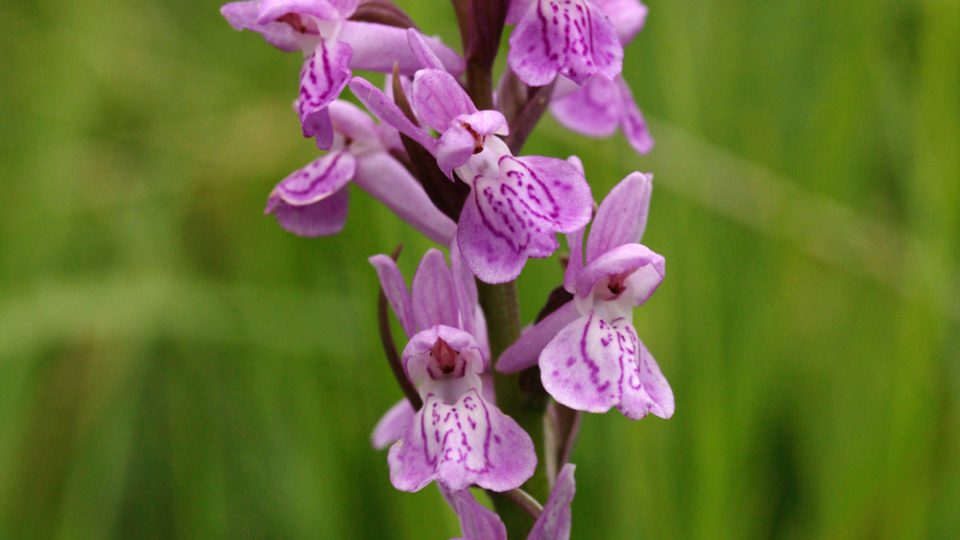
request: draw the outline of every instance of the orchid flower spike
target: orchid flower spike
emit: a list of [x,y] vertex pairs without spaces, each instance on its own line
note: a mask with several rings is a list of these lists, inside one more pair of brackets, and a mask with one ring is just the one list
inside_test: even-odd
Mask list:
[[377,125],[369,115],[348,102],[338,100],[329,104],[329,112],[334,133],[331,152],[315,160],[288,176],[275,187],[268,199],[266,213],[274,215],[282,227],[295,234],[309,237],[331,235],[341,231],[347,217],[348,197],[347,186],[351,181],[380,201],[401,218],[431,239],[442,244],[449,244],[455,233],[455,224],[434,206],[421,186],[405,167],[390,154],[389,127]]
[[[574,465],[568,463],[562,467],[548,499],[526,540],[568,540],[570,536],[572,519],[570,507],[575,494]],[[472,540],[507,540],[506,529],[501,519],[496,513],[480,504],[468,490],[453,492],[441,488],[441,492],[448,503],[458,515],[462,533],[462,538]]]
[[532,440],[514,420],[504,414],[484,395],[481,374],[488,368],[489,356],[477,338],[485,338],[482,324],[478,322],[475,290],[466,283],[467,274],[458,268],[448,269],[441,252],[431,248],[423,258],[413,280],[412,292],[408,291],[397,266],[389,256],[377,255],[370,259],[378,273],[384,291],[394,311],[410,338],[402,354],[405,375],[418,390],[423,400],[423,406],[414,416],[388,454],[391,480],[396,488],[405,491],[418,491],[434,480],[450,491],[463,490],[474,484],[487,489],[504,491],[516,488],[532,476],[537,462]]
[[623,49],[614,25],[600,6],[603,2],[596,0],[511,0],[506,22],[517,25],[510,37],[509,65],[522,81],[531,86],[544,86],[551,83],[558,75],[562,75],[581,85],[592,76],[598,75],[611,79],[621,73],[623,61]]
[[451,74],[443,70],[418,33],[410,30],[411,47],[427,66],[416,73],[411,86],[411,107],[419,120],[440,134],[439,139],[433,139],[426,130],[410,121],[385,94],[363,79],[355,78],[350,85],[353,92],[374,114],[420,144],[434,155],[441,170],[449,176],[453,173],[471,188],[459,218],[457,241],[466,263],[478,278],[489,283],[508,282],[519,275],[527,259],[549,257],[559,246],[555,233],[571,232],[583,227],[589,220],[592,204],[590,189],[581,171],[564,160],[538,156],[514,157],[500,136],[509,133],[506,121],[500,111],[479,110]]
[[[644,118],[634,99],[631,91],[621,75],[610,78],[603,75],[595,75],[579,84],[563,77],[558,79],[550,106],[551,113],[563,125],[574,132],[593,137],[605,137],[611,135],[619,128],[624,134],[630,144],[638,153],[646,154],[653,148],[653,141]],[[604,12],[612,23],[621,42],[625,47],[643,27],[648,9],[637,0],[591,0],[599,9]]]
[[605,412],[615,406],[629,418],[639,419],[650,413],[668,419],[674,412],[673,392],[653,357],[639,339],[632,322],[632,308],[642,304],[652,295],[664,277],[665,265],[663,257],[638,243],[645,228],[652,184],[650,175],[633,173],[620,182],[600,204],[583,253],[583,231],[567,236],[572,251],[563,284],[575,298],[526,331],[498,360],[497,370],[504,372],[518,371],[539,363],[543,385],[556,401],[573,409],[591,412]]
[[[328,106],[339,96],[355,69],[390,72],[396,61],[403,73],[411,74],[419,66],[407,45],[405,30],[385,25],[349,20],[360,0],[247,0],[223,5],[220,12],[233,27],[239,30],[250,30],[260,33],[268,43],[286,52],[303,51],[305,60],[300,76],[300,91],[295,104],[300,120],[304,137],[315,137],[319,149],[329,148],[334,137]],[[427,43],[448,70],[458,73],[465,67],[462,58],[438,40],[430,38]]]

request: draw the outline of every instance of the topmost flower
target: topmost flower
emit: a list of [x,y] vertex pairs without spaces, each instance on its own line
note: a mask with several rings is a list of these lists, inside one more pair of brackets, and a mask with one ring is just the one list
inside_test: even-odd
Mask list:
[[[300,92],[295,104],[305,137],[316,137],[318,148],[329,148],[333,140],[333,130],[328,107],[340,94],[352,76],[352,69],[391,72],[395,62],[402,73],[411,74],[420,66],[409,49],[405,29],[378,24],[348,20],[357,8],[358,0],[250,0],[225,4],[220,11],[233,27],[239,30],[252,30],[261,34],[268,43],[287,52],[302,50],[306,58],[300,76]],[[447,70],[459,74],[463,69],[463,59],[437,39],[429,39],[428,44]]]
[[611,80],[622,71],[623,49],[616,28],[598,4],[605,2],[595,0],[511,0],[507,22],[518,24],[510,39],[509,65],[522,81],[531,86],[543,86],[552,82],[559,73],[581,85],[594,75],[602,75]]

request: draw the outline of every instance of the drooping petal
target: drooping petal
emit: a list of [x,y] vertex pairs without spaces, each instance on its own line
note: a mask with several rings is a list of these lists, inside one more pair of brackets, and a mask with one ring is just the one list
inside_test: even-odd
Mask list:
[[447,502],[458,515],[463,539],[468,540],[507,540],[506,528],[498,515],[478,502],[468,489],[452,492],[441,485],[440,490]]
[[590,218],[592,199],[589,188],[581,172],[573,165],[563,160],[536,156],[520,158],[505,156],[500,159],[500,176],[496,178],[483,176],[473,179],[473,188],[463,208],[458,229],[458,244],[471,270],[481,279],[490,283],[509,281],[518,275],[528,257],[546,257],[553,253],[559,245],[554,233],[572,231],[584,226]]
[[349,198],[347,189],[340,189],[327,197],[311,204],[295,206],[287,203],[280,197],[275,194],[269,198],[265,213],[274,215],[278,223],[286,230],[299,236],[308,237],[328,236],[339,233],[342,229],[346,221]]
[[643,27],[648,13],[648,8],[638,0],[591,0],[610,20],[613,25],[622,44],[626,44],[633,40],[636,35]]
[[332,125],[327,108],[340,94],[350,79],[351,73],[349,66],[351,51],[349,45],[337,41],[321,40],[315,51],[306,58],[300,75],[300,91],[296,104],[302,127],[304,137],[316,137],[318,147],[325,149],[331,146],[333,135]]
[[463,394],[455,403],[448,403],[432,394],[426,396],[423,407],[416,415],[413,429],[408,430],[402,439],[391,447],[388,458],[392,483],[398,489],[404,491],[418,491],[434,479],[451,491],[463,490],[473,484],[496,491],[504,491],[516,488],[532,476],[536,466],[536,457],[531,439],[516,422],[501,412],[496,406],[485,401],[475,388]]
[[497,371],[504,373],[513,373],[537,364],[540,354],[546,346],[560,331],[580,316],[574,302],[568,302],[536,324],[524,331],[518,340],[505,350],[498,359],[496,366]]
[[[410,48],[408,35],[405,29],[380,24],[355,21],[345,21],[336,39],[349,44],[354,51],[354,55],[351,65],[354,69],[388,73],[392,72],[394,63],[398,64],[400,72],[405,75],[412,75],[424,66]],[[464,61],[457,53],[445,45],[439,39],[432,37],[422,37],[429,50],[441,61],[442,69],[458,76],[464,70]]]
[[411,122],[390,97],[369,82],[359,77],[354,77],[350,83],[351,90],[354,94],[367,108],[373,114],[386,123],[412,139],[435,155],[437,151],[437,142],[427,131]]
[[563,92],[561,86],[574,86],[574,82],[564,79],[558,82],[558,97],[551,102],[550,111],[561,124],[575,132],[594,137],[604,137],[613,134],[621,123],[621,93],[616,83],[612,80],[602,76],[593,76],[582,86],[571,91]]
[[436,249],[431,249],[423,256],[413,281],[412,294],[414,319],[418,330],[424,330],[437,325],[444,325],[455,328],[459,327],[458,304],[453,278],[442,253]]
[[369,152],[358,157],[354,183],[366,191],[386,206],[399,217],[432,240],[443,245],[448,245],[456,233],[456,224],[448,217],[435,207],[420,184],[403,165],[386,152]]
[[621,129],[631,145],[638,153],[645,154],[652,150],[654,142],[649,132],[646,122],[634,100],[632,93],[622,78],[618,78],[616,82],[621,92]]
[[572,519],[571,506],[576,490],[574,475],[576,466],[567,462],[559,472],[555,484],[551,491],[540,515],[537,519],[529,535],[526,540],[568,540],[570,536]]
[[621,387],[624,372],[623,364],[637,355],[638,340],[629,320],[620,317],[611,321],[605,320],[594,312],[590,312],[567,326],[550,342],[540,355],[541,380],[545,389],[556,401],[573,409],[591,412],[605,412],[620,402],[622,394]]
[[386,255],[381,254],[370,257],[368,261],[373,265],[378,275],[384,293],[401,324],[408,336],[412,336],[416,333],[414,325],[414,320],[411,297],[403,277],[393,259]]
[[303,206],[315,203],[328,197],[339,191],[353,178],[356,168],[356,159],[348,153],[340,151],[327,154],[313,161],[304,167],[294,172],[279,183],[272,194],[279,197],[288,204],[296,206]]
[[593,74],[599,74],[612,79],[622,71],[623,50],[613,25],[601,11],[587,0],[538,0],[537,5],[526,13],[511,35],[508,60],[511,67],[521,80],[532,86],[548,85],[559,73],[582,85]]
[[649,413],[665,419],[670,418],[674,412],[674,396],[671,388],[654,359],[642,342],[638,340],[640,354],[635,358],[635,362],[629,362],[624,365],[625,372],[621,400],[617,407],[624,415],[632,419],[641,419]]
[[639,243],[646,226],[652,188],[652,175],[634,172],[623,179],[610,191],[601,204],[593,221],[586,247],[586,265],[590,263],[602,254],[622,245],[632,243]]
[[599,282],[613,276],[627,276],[627,294],[632,302],[628,305],[639,305],[646,301],[661,283],[665,275],[665,259],[642,244],[627,244],[618,247],[599,256],[582,270],[577,278],[576,295],[582,298],[588,297]]
[[252,0],[247,1],[231,2],[221,6],[221,14],[235,30],[250,30],[260,33],[267,42],[281,50],[289,52],[301,50],[303,43],[302,35],[294,30],[290,25],[282,22],[269,22],[261,25],[258,21],[258,0]]
[[474,113],[459,116],[456,120],[460,123],[467,127],[474,133],[482,137],[490,135],[498,135],[505,136],[509,134],[509,127],[505,118],[500,111],[492,110],[482,110]]
[[441,133],[450,127],[455,118],[461,115],[476,113],[477,109],[470,98],[452,75],[444,71],[433,69],[425,69],[417,72],[414,78],[412,88],[412,106],[416,111],[418,116],[425,124]]
[[408,399],[402,399],[388,410],[380,419],[374,429],[371,435],[371,443],[374,448],[380,450],[386,448],[395,442],[401,439],[405,431],[412,426],[415,414],[414,410]]

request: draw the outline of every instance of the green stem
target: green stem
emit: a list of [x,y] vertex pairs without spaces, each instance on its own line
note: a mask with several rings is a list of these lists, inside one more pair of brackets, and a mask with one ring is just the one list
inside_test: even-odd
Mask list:
[[[547,481],[544,467],[545,461],[543,453],[544,415],[546,402],[539,393],[524,391],[524,377],[530,377],[529,373],[507,375],[494,372],[498,407],[517,422],[531,437],[537,448],[538,466],[534,475],[522,488],[539,501],[545,501],[548,494]],[[496,285],[486,284],[478,280],[480,302],[486,316],[492,359],[496,358],[519,337],[520,331],[518,299],[514,282]],[[491,498],[497,511],[507,528],[509,538],[525,538],[533,524],[533,518],[510,498],[499,494],[492,494]]]

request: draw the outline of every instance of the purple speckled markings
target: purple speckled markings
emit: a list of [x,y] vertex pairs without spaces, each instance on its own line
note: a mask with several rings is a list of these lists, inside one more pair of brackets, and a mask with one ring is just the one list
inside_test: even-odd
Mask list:
[[412,292],[408,290],[394,261],[381,254],[370,259],[377,271],[385,294],[406,333],[411,336],[402,354],[405,375],[418,390],[423,400],[423,407],[413,415],[412,409],[397,405],[378,426],[372,439],[380,445],[396,439],[388,454],[391,480],[396,489],[415,492],[435,480],[446,489],[458,491],[473,485],[499,491],[515,489],[533,475],[537,462],[532,440],[520,426],[496,407],[491,396],[485,393],[484,373],[488,367],[485,325],[477,305],[476,284],[459,262],[459,253],[454,245],[451,256],[455,261],[451,272],[439,250],[428,250],[414,276]]
[[591,76],[600,75],[612,79],[622,71],[623,49],[614,26],[603,11],[589,0],[521,0],[512,2],[509,20],[518,23],[510,38],[509,65],[522,81],[532,86],[543,86],[553,81],[559,73],[581,85]]
[[646,226],[652,182],[649,175],[633,173],[614,188],[599,208],[583,253],[583,231],[568,235],[572,256],[565,276],[565,285],[575,298],[530,329],[500,357],[496,369],[506,372],[518,371],[539,362],[543,386],[558,402],[575,409],[591,412],[605,412],[615,406],[628,417],[638,419],[650,413],[666,418],[673,414],[674,403],[672,391],[654,359],[638,337],[632,322],[632,308],[644,303],[658,287],[664,276],[664,258],[638,243]]

